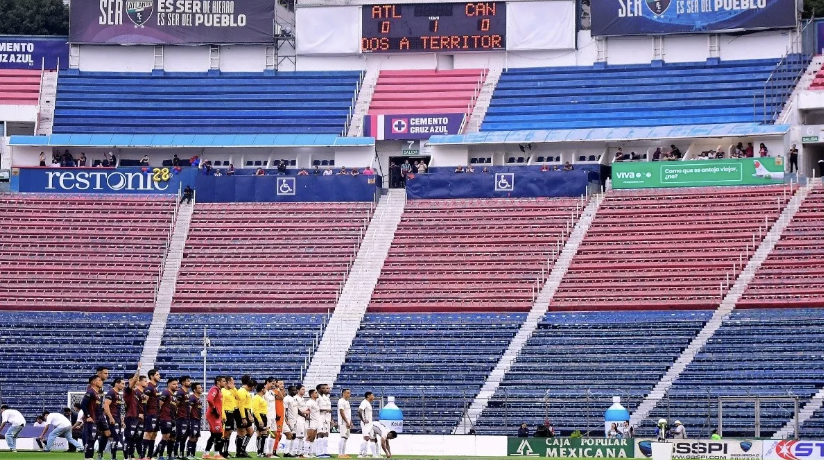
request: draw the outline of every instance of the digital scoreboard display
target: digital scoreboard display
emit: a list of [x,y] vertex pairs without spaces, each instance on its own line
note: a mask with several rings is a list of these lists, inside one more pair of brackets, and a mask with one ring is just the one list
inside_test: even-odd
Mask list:
[[362,52],[367,53],[488,51],[505,49],[506,17],[506,2],[474,2],[467,3],[396,4],[366,5],[362,7]]

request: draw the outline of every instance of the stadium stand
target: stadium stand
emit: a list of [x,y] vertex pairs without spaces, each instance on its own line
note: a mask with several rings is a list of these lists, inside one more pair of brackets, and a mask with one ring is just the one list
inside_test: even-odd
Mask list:
[[[151,320],[151,314],[52,312],[1,312],[0,317],[0,385],[3,403],[19,409],[30,422],[45,409],[55,411],[67,406],[67,391],[85,392],[87,385],[87,378],[93,375],[97,366],[109,366],[111,378],[134,374]],[[37,376],[38,382],[35,386],[31,384],[32,376]]]
[[299,382],[314,350],[314,346],[320,341],[327,319],[325,314],[259,314],[239,313],[235,314],[170,314],[157,359],[158,367],[171,375],[191,375],[195,381],[201,381],[205,366],[202,355],[204,330],[210,341],[207,358],[207,388],[216,374],[230,375],[237,379],[243,374],[249,374],[257,378],[273,376],[289,383]]
[[14,194],[0,194],[0,248],[4,256],[3,269],[3,295],[0,299],[0,310],[108,312],[116,311],[149,312],[154,310],[155,295],[176,210],[174,198],[121,196],[61,196]]
[[613,396],[621,396],[623,405],[632,411],[659,380],[712,314],[708,311],[650,311],[646,312],[611,312],[549,313],[544,316],[536,331],[528,341],[481,416],[475,429],[480,434],[511,435],[522,422],[528,422],[531,431],[546,420],[552,423],[559,434],[567,436],[576,430],[589,431],[595,437],[603,436],[603,415]]
[[368,307],[370,312],[403,312],[528,311],[558,252],[572,228],[582,207],[579,199],[472,199],[468,200],[409,200]]
[[486,76],[486,69],[434,70],[384,70],[380,72],[369,109],[371,115],[387,114],[442,113],[456,113],[471,114],[475,100],[482,86]]
[[[652,434],[654,421],[661,417],[680,420],[687,426],[691,426],[695,435],[707,437],[711,428],[717,427],[717,396],[797,396],[803,405],[822,385],[821,376],[824,371],[824,364],[820,358],[824,351],[823,333],[824,309],[789,309],[755,309],[735,310],[675,382],[664,401],[660,403],[638,432]],[[750,437],[754,435],[754,402],[736,404],[724,403],[723,433],[725,437]],[[761,437],[769,437],[793,417],[793,402],[762,402],[761,419]]]
[[765,83],[774,70],[776,80],[790,80],[805,70],[809,59],[791,59],[779,67],[776,59],[723,61],[715,65],[704,62],[665,64],[661,66],[639,65],[610,65],[604,68],[588,67],[512,68],[502,74],[481,127],[481,131],[504,131],[517,130],[709,124],[725,123],[764,122],[766,113],[770,116],[780,110],[792,90],[792,86],[770,89],[764,104]]
[[282,313],[287,310],[303,313],[326,313],[334,309],[339,294],[370,220],[374,205],[370,203],[257,203],[199,204],[195,206],[172,307],[173,312],[185,313],[212,311],[231,312]]
[[745,188],[733,187],[701,188],[634,192],[612,192],[608,194],[550,304],[550,311],[690,309],[715,309],[720,303],[722,295],[721,285],[730,286],[791,196],[790,188],[782,186],[759,186]]
[[819,185],[811,191],[767,259],[762,265],[749,285],[742,298],[737,304],[738,308],[811,307],[824,307],[824,265],[821,261],[822,248],[820,243],[824,237],[824,189]]
[[0,69],[0,104],[5,105],[35,105],[38,103],[41,79],[41,72],[38,70],[20,70]]
[[375,392],[376,397],[395,396],[397,405],[404,411],[404,433],[450,434],[454,428],[515,334],[527,315],[519,313],[471,313],[459,314],[435,313],[431,314],[412,313],[408,314],[366,314],[335,384],[336,389],[351,388],[356,402],[367,391]]
[[112,133],[199,134],[205,132],[212,134],[341,134],[346,126],[361,79],[361,72],[289,72],[276,74],[230,73],[216,75],[200,73],[167,73],[160,75],[144,73],[117,73],[63,71],[59,74],[53,133]]
[[821,439],[824,435],[824,407],[815,411],[809,420],[808,420],[799,428],[800,436],[804,439]]

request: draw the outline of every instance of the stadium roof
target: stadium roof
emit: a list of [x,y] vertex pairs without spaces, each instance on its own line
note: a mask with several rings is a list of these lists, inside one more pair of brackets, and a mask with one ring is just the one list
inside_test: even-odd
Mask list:
[[790,125],[763,125],[755,123],[747,124],[717,124],[674,126],[644,127],[595,128],[579,129],[543,130],[499,131],[483,132],[461,135],[433,135],[428,142],[429,145],[446,145],[548,143],[595,141],[657,140],[666,139],[733,137],[744,136],[784,135],[789,131]]
[[60,147],[153,147],[162,148],[198,147],[365,147],[375,146],[375,139],[367,137],[340,137],[336,135],[312,134],[240,134],[236,135],[146,134],[54,134],[49,136],[12,136],[8,145],[17,146]]

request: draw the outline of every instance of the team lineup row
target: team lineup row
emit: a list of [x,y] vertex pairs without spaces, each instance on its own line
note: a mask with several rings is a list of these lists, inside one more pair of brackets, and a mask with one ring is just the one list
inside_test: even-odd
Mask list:
[[[340,427],[339,457],[346,458],[346,445],[353,426],[350,402],[351,391],[344,388],[337,404],[337,422],[333,423],[330,385],[321,384],[308,391],[308,400],[304,385],[293,385],[286,388],[283,381],[270,377],[259,383],[248,375],[243,375],[238,388],[232,376],[217,376],[207,395],[205,416],[210,434],[203,458],[228,458],[231,435],[235,431],[235,457],[248,459],[247,447],[253,436],[257,433],[257,456],[275,457],[282,436],[285,437],[283,457],[329,457],[328,436],[333,426]],[[111,389],[104,395],[103,386],[108,377],[108,369],[101,367],[89,380],[89,385],[81,403],[86,459],[93,460],[97,444],[99,460],[108,443],[114,460],[119,446],[123,449],[125,459],[194,459],[203,417],[203,385],[188,376],[167,378],[165,390],[160,389],[161,375],[159,369],[152,369],[144,376],[137,371],[128,381],[118,378],[113,380]],[[373,456],[380,456],[378,442],[388,458],[392,456],[388,442],[398,434],[373,419],[372,410],[373,393],[367,392],[357,411],[363,437],[359,456],[365,457],[369,446]]]

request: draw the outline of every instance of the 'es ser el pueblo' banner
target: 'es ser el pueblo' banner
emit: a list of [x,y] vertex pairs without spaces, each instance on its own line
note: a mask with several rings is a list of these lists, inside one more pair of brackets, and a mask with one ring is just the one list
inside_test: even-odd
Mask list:
[[70,5],[70,42],[77,43],[137,44],[221,44],[244,43],[273,43],[274,11],[275,2],[270,0],[100,0],[96,1],[72,1]]
[[634,458],[634,442],[630,439],[604,439],[594,438],[590,439],[576,438],[525,438],[509,437],[507,451],[508,456],[546,457],[567,458]]
[[617,162],[612,165],[612,187],[618,189],[707,186],[740,185],[762,185],[784,183],[784,167],[782,158],[771,157],[738,159],[697,161],[651,162]]
[[729,30],[795,27],[797,18],[796,0],[593,0],[591,4],[592,32],[593,36],[693,33],[702,33]]

